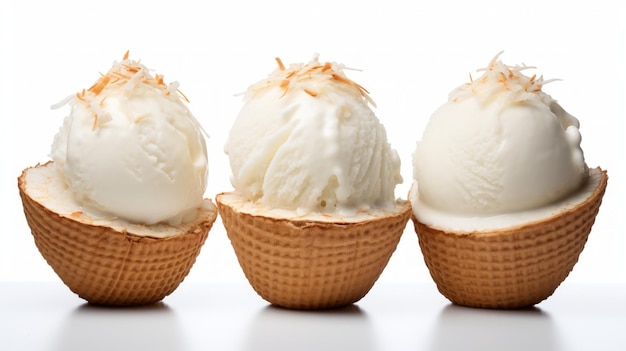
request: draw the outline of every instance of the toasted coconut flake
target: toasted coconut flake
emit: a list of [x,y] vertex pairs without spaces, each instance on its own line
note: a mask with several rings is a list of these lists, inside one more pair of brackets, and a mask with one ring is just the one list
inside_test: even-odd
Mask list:
[[94,118],[92,126],[92,131],[95,130],[98,124],[98,114],[94,113]]
[[373,100],[371,99],[367,90],[344,75],[343,70],[348,68],[340,64],[328,62],[322,64],[318,60],[319,55],[316,54],[310,62],[306,64],[293,64],[287,69],[279,58],[274,58],[278,64],[278,70],[274,71],[269,77],[249,87],[245,97],[246,99],[258,92],[267,88],[276,87],[283,89],[283,93],[281,97],[286,95],[288,91],[295,89],[303,91],[312,96],[316,97],[320,95],[319,84],[323,82],[335,82],[349,88],[348,90],[359,94],[365,101],[373,106],[376,106]]
[[278,65],[280,70],[283,71],[285,70],[285,66],[284,65],[279,57],[276,57],[275,59]]
[[112,76],[108,75],[100,78],[93,86],[88,89],[89,92],[91,92],[96,96],[100,94],[110,81],[111,77]]
[[468,98],[472,96],[487,100],[498,94],[508,94],[508,98],[513,102],[520,102],[532,99],[544,99],[548,95],[542,92],[542,86],[554,80],[545,81],[542,76],[537,78],[536,74],[529,77],[523,74],[522,71],[536,68],[530,66],[522,65],[510,66],[503,63],[499,60],[500,52],[492,59],[487,67],[476,71],[485,73],[478,79],[474,80],[470,73],[470,82],[462,85],[451,92],[449,97],[449,101],[454,102],[460,101]]
[[140,123],[143,120],[149,116],[149,114],[143,114],[141,115],[140,115],[134,118],[133,123],[136,124]]
[[185,101],[189,103],[189,99],[187,97],[183,92],[178,89],[176,89],[176,91]]
[[[105,100],[107,96],[107,89],[133,90],[139,84],[154,88],[156,91],[160,91],[165,96],[174,96],[189,103],[189,99],[178,89],[179,85],[178,82],[173,82],[168,85],[164,80],[164,76],[159,74],[152,75],[149,69],[138,61],[129,59],[129,50],[124,55],[121,62],[114,62],[112,68],[105,74],[101,74],[99,79],[88,89],[72,95],[53,105],[53,109],[63,106],[69,102],[78,100],[82,103],[85,103],[92,112],[94,120],[93,127],[95,129],[100,125],[112,119],[110,115],[105,114],[102,109]],[[206,136],[206,132],[200,126],[199,122],[193,121],[202,131]],[[96,98],[99,96],[104,96],[101,98]]]

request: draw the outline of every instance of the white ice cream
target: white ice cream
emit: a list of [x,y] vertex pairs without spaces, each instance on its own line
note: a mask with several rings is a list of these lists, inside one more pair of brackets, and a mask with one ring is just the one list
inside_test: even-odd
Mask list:
[[569,114],[541,89],[545,81],[541,78],[525,76],[522,72],[526,67],[504,65],[496,56],[481,77],[456,89],[450,94],[450,99],[433,114],[413,155],[414,179],[418,190],[419,204],[415,203],[415,213],[422,216],[428,211],[420,212],[418,206],[428,207],[432,210],[460,216],[493,216],[539,208],[563,199],[577,190],[586,180],[589,174],[580,145],[581,139],[578,120]]
[[402,182],[399,157],[387,141],[385,129],[369,106],[370,100],[367,91],[344,75],[344,66],[334,63],[320,63],[316,55],[308,64],[295,64],[286,69],[278,59],[279,68],[267,78],[250,87],[245,95],[245,102],[230,132],[225,148],[233,173],[231,179],[233,186],[251,200],[270,208],[280,208],[304,213],[319,212],[348,214],[370,209],[391,207],[395,205],[394,188]]
[[165,222],[175,225],[195,217],[195,211],[201,205],[206,187],[207,169],[207,154],[205,142],[200,125],[183,102],[177,88],[177,83],[166,85],[160,75],[152,75],[143,64],[128,59],[126,54],[122,62],[114,62],[113,67],[91,87],[64,101],[60,105],[69,102],[72,107],[52,145],[51,157],[78,202],[89,212],[97,216],[121,218],[133,223],[150,224]]

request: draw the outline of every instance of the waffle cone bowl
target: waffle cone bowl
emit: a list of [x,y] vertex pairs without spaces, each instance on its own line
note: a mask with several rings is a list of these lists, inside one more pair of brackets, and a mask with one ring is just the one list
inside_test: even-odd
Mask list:
[[109,306],[142,305],[157,302],[173,292],[188,274],[200,251],[217,216],[216,208],[210,200],[205,201],[196,219],[190,225],[180,226],[180,232],[166,237],[151,237],[147,235],[138,235],[129,230],[92,223],[91,219],[80,213],[59,214],[43,205],[29,193],[35,176],[29,177],[29,173],[44,171],[51,163],[25,169],[18,179],[19,192],[22,200],[25,215],[36,245],[41,254],[65,284],[75,293],[90,303]]
[[506,229],[474,232],[456,233],[434,228],[420,222],[414,215],[412,218],[424,260],[439,291],[448,299],[455,304],[473,307],[501,309],[509,309],[529,307],[538,303],[551,296],[556,289],[566,278],[577,262],[586,242],[600,207],[608,179],[606,172],[596,168],[597,185],[585,200],[548,218]]
[[229,193],[221,193],[216,199],[221,218],[244,274],[255,291],[264,299],[274,305],[294,309],[326,309],[342,307],[356,302],[367,294],[386,266],[397,245],[410,217],[410,204],[406,200],[397,206],[397,210],[380,217],[356,222],[331,222],[305,219],[297,220],[255,214],[242,210],[241,198]]

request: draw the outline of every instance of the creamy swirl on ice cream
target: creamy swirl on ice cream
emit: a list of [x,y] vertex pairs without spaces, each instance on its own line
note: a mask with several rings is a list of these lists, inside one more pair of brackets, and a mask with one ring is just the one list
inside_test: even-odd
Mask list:
[[[515,222],[515,217],[523,221],[533,217],[521,216],[506,218],[507,214],[531,211],[552,205],[574,193],[587,181],[589,173],[580,144],[581,140],[578,120],[566,112],[558,103],[541,89],[546,82],[540,77],[523,75],[523,71],[532,67],[524,66],[508,66],[501,62],[497,55],[479,77],[455,89],[449,96],[449,101],[434,112],[413,155],[414,178],[417,189],[412,196],[416,214],[429,224],[436,213],[469,218],[490,216],[498,219],[503,224]],[[474,221],[479,227],[484,224]]]
[[175,225],[195,217],[196,210],[202,203],[206,187],[207,167],[207,152],[202,128],[184,103],[185,97],[179,92],[177,83],[166,84],[160,74],[152,75],[149,69],[138,61],[130,60],[127,53],[121,62],[114,62],[112,68],[88,89],[69,97],[53,108],[69,103],[72,109],[55,138],[52,146],[51,157],[74,197],[84,210],[96,216],[119,218],[133,223],[152,224],[163,222]]
[[343,65],[329,62],[321,63],[316,55],[309,63],[286,66],[277,58],[278,68],[265,79],[251,86],[245,96],[245,102],[230,132],[225,148],[233,173],[231,179],[232,185],[249,199],[269,208],[280,208],[305,213],[318,212],[348,214],[370,209],[391,208],[395,205],[394,187],[402,181],[399,156],[387,141],[386,131],[370,107],[373,103],[365,89],[346,77]]

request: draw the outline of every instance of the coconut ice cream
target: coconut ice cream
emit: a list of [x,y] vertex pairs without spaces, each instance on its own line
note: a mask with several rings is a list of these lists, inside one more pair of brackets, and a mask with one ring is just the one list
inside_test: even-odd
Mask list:
[[369,209],[392,208],[395,204],[394,188],[402,181],[399,156],[388,143],[385,129],[369,106],[372,102],[366,90],[346,77],[343,65],[329,62],[320,63],[316,55],[308,64],[294,64],[287,68],[280,62],[278,68],[267,78],[250,87],[245,96],[245,102],[231,129],[224,149],[230,160],[233,186],[251,200],[270,208],[279,208],[306,213],[317,212],[351,214]]
[[152,224],[163,222],[177,224],[195,217],[197,208],[201,205],[206,187],[207,171],[207,152],[202,128],[183,101],[187,99],[178,92],[178,83],[166,84],[160,74],[153,75],[146,66],[125,56],[121,62],[114,62],[112,68],[91,87],[72,96],[55,107],[69,102],[72,111],[64,122],[52,145],[51,158],[77,201],[88,211],[97,216],[121,218],[133,223]]
[[413,155],[414,181],[409,197],[412,203],[415,226],[426,262],[441,292],[455,303],[480,307],[508,308],[532,305],[550,296],[576,263],[597,214],[606,185],[607,173],[598,168],[589,169],[585,163],[578,120],[567,112],[551,97],[541,89],[546,82],[543,77],[527,76],[522,72],[532,67],[504,65],[497,55],[483,71],[482,75],[452,91],[447,102],[434,112]]
[[25,215],[39,251],[60,278],[72,291],[91,303],[105,305],[138,305],[156,302],[173,292],[190,271],[217,215],[217,210],[211,200],[203,199],[207,174],[207,153],[202,129],[183,101],[187,99],[177,90],[177,83],[165,84],[161,75],[154,75],[140,62],[128,59],[128,52],[121,61],[116,63],[89,88],[68,97],[54,108],[70,103],[72,110],[54,140],[51,152],[52,161],[25,169],[17,180]]
[[219,211],[240,264],[253,288],[267,301],[287,308],[312,309],[340,307],[358,301],[368,292],[383,270],[396,247],[410,215],[410,204],[394,197],[395,186],[401,182],[399,157],[387,140],[386,131],[370,107],[373,103],[365,89],[347,77],[342,64],[319,61],[317,54],[310,62],[294,64],[287,67],[277,58],[278,68],[266,78],[252,85],[244,95],[244,104],[234,123],[225,146],[232,170],[231,180],[235,191],[218,194],[217,201]]

